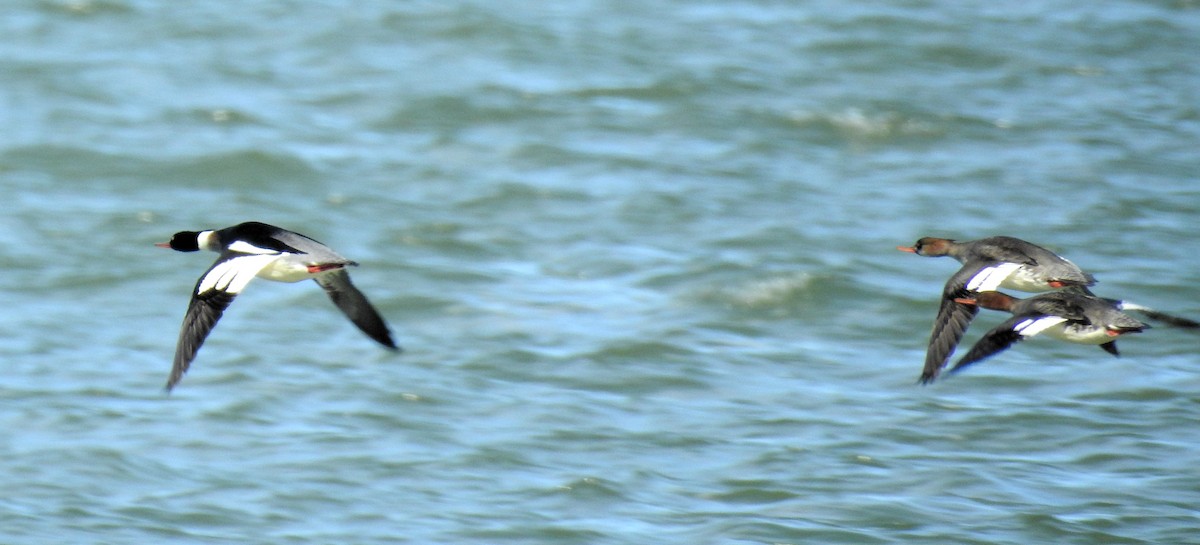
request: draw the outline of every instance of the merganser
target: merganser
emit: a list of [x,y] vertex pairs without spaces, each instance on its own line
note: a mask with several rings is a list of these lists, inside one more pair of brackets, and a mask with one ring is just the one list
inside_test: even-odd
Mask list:
[[181,380],[206,338],[229,305],[254,277],[281,282],[297,282],[311,278],[322,287],[335,305],[360,329],[370,337],[389,349],[399,350],[392,338],[387,324],[363,294],[353,285],[345,268],[359,264],[343,257],[319,242],[301,234],[260,222],[247,222],[219,230],[183,231],[176,233],[169,241],[155,245],[183,252],[193,252],[202,249],[218,252],[220,256],[197,282],[184,318],[171,372],[165,387],[168,392]]
[[1107,352],[1115,356],[1119,355],[1115,339],[1124,334],[1143,331],[1149,326],[1123,313],[1110,301],[1073,289],[1048,293],[1025,299],[1019,299],[1001,292],[989,291],[958,299],[959,303],[1010,312],[1013,316],[988,332],[954,365],[950,372],[958,372],[967,366],[992,356],[1029,337],[1042,334],[1073,343],[1098,345]]
[[1044,248],[1014,237],[995,236],[977,240],[961,242],[945,238],[923,237],[910,247],[897,246],[898,250],[929,257],[951,256],[964,265],[945,283],[939,309],[932,328],[924,366],[920,379],[922,383],[932,382],[948,362],[956,347],[977,312],[976,306],[960,303],[955,300],[975,293],[1006,288],[1024,291],[1040,292],[1071,286],[1089,286],[1095,283],[1094,276],[1084,272],[1073,263]]

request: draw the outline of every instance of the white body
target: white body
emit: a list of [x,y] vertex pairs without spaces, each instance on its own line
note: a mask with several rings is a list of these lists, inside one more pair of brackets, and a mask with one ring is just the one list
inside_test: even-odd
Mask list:
[[[217,264],[203,278],[197,289],[197,293],[204,293],[213,288],[231,293],[239,293],[255,276],[274,281],[294,283],[313,278],[321,273],[310,272],[308,260],[300,256],[281,253],[277,251],[258,247],[242,241],[236,241],[228,246],[230,251],[246,254]],[[223,251],[212,230],[201,232],[198,236],[198,244],[201,248],[214,251]]]

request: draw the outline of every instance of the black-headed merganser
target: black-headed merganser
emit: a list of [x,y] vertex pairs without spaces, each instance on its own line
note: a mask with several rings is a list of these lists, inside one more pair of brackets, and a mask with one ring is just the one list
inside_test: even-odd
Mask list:
[[998,291],[984,291],[972,296],[958,299],[957,303],[1010,312],[1013,316],[989,331],[954,365],[950,372],[957,372],[970,365],[994,355],[1027,338],[1041,334],[1073,343],[1098,345],[1110,354],[1119,355],[1115,339],[1124,334],[1143,331],[1149,326],[1120,311],[1112,301],[1093,296],[1075,288],[1043,294],[1025,299],[1019,299]]
[[977,293],[1005,288],[1031,292],[1042,292],[1070,286],[1089,286],[1095,283],[1094,276],[1084,272],[1073,263],[1044,248],[1014,237],[996,236],[977,240],[961,242],[945,238],[925,237],[920,239],[911,247],[897,246],[898,250],[929,257],[951,256],[963,265],[945,284],[938,313],[933,325],[920,382],[927,383],[933,381],[948,362],[956,347],[977,312],[977,306],[960,303],[955,300]]
[[373,339],[389,349],[399,350],[392,338],[387,324],[363,294],[353,285],[345,268],[358,264],[343,257],[319,242],[301,234],[260,222],[247,222],[219,230],[183,231],[176,233],[170,241],[155,245],[187,253],[203,249],[217,252],[221,255],[197,282],[184,318],[171,371],[165,388],[169,392],[181,380],[206,338],[231,302],[255,276],[270,280],[284,282],[297,282],[311,278],[324,289],[333,302],[356,326]]

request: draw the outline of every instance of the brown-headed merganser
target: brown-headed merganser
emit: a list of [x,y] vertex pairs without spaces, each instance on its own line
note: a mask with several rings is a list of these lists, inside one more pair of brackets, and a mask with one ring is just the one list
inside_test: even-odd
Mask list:
[[1072,262],[1044,248],[1014,237],[996,236],[977,240],[960,242],[950,239],[931,237],[920,238],[912,247],[897,246],[898,250],[929,257],[951,256],[963,265],[945,284],[939,309],[933,325],[920,382],[925,383],[933,381],[947,363],[977,311],[976,306],[960,303],[955,300],[980,292],[1008,288],[1022,291],[1041,292],[1072,286],[1089,286],[1095,283],[1094,277],[1084,272]]
[[1119,355],[1115,339],[1124,334],[1143,331],[1149,326],[1120,311],[1112,301],[1093,296],[1075,288],[1047,293],[1025,299],[1019,299],[997,291],[980,292],[970,297],[958,298],[957,303],[1010,312],[1013,316],[989,331],[954,365],[950,372],[957,372],[970,365],[994,355],[1027,338],[1042,334],[1073,343],[1098,345],[1113,356]]

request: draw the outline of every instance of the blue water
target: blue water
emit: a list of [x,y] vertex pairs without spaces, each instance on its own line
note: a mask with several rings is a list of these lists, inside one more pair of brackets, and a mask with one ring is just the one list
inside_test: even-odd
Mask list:
[[[1200,543],[1200,381],[1194,333],[1162,326],[1121,340],[1121,359],[1091,347],[1034,339],[928,388],[915,384],[942,285],[958,264],[894,251],[928,234],[966,239],[998,234],[1022,237],[1064,254],[1100,279],[1097,292],[1198,319],[1200,173],[1200,4],[1191,1],[1003,4],[976,2],[392,2],[215,3],[126,0],[24,1],[0,14],[0,280],[0,532],[2,543],[234,543],[857,544]],[[404,354],[385,352],[347,323],[314,284],[253,283],[233,304],[174,393],[162,393],[190,288],[215,255],[166,252],[151,246],[179,230],[223,227],[253,218],[303,232],[361,263],[353,279],[388,319]],[[966,344],[1004,317],[981,314]]]

